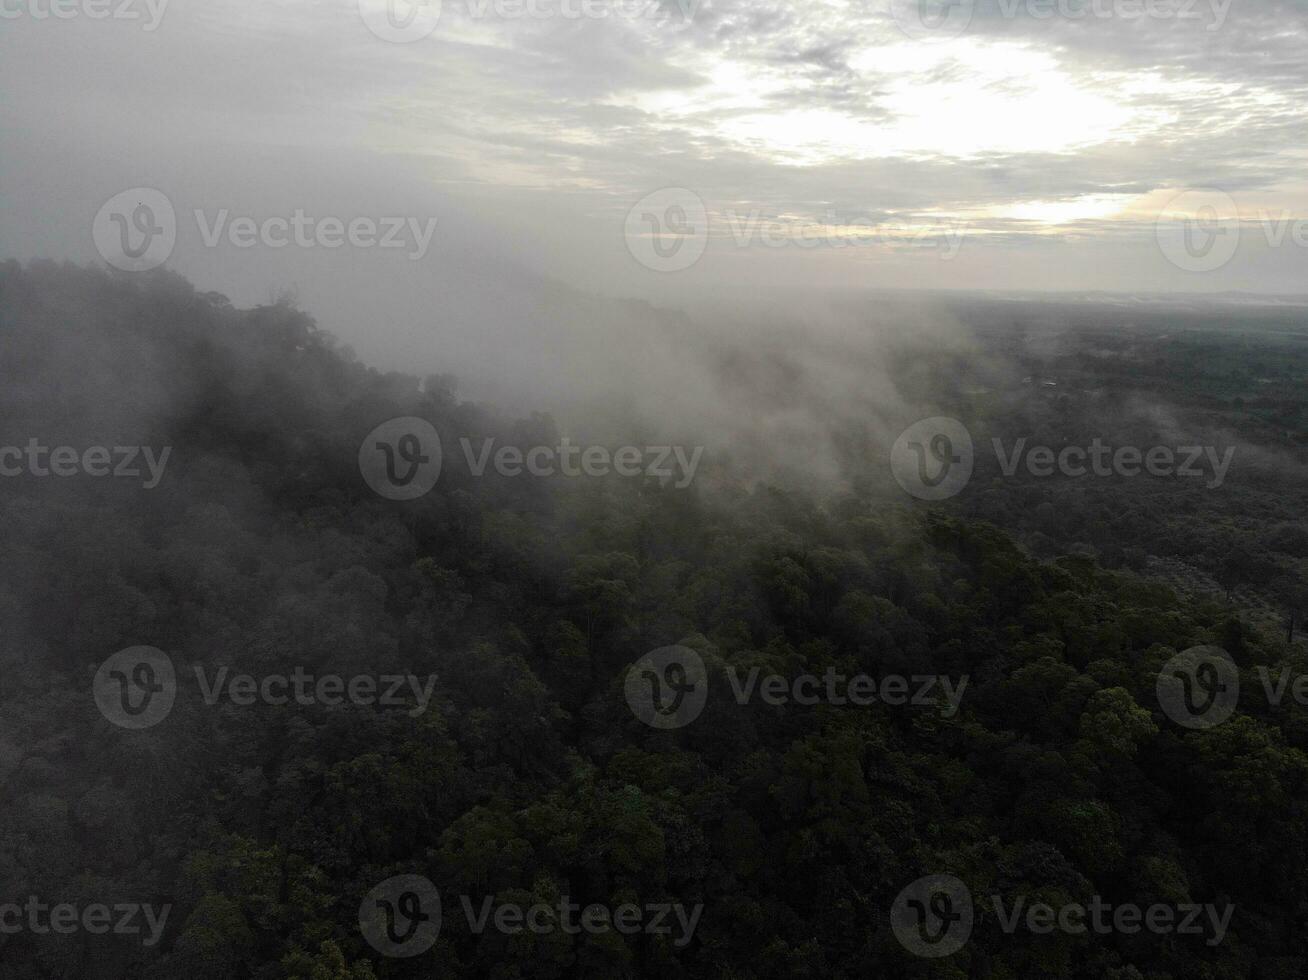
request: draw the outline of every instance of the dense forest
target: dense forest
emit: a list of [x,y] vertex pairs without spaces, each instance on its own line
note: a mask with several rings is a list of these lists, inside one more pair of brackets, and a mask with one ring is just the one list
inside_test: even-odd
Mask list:
[[[1273,704],[1261,681],[1308,674],[1308,647],[1289,623],[1302,609],[1308,531],[1302,507],[1306,346],[1289,326],[1175,330],[1144,321],[1114,345],[1065,320],[1040,335],[997,306],[976,333],[1010,368],[1000,381],[945,369],[919,387],[946,414],[966,414],[979,447],[1021,431],[1056,446],[1101,432],[1142,443],[1185,421],[1243,453],[1222,490],[1143,479],[1102,483],[1006,478],[989,463],[958,498],[932,504],[860,478],[816,492],[762,480],[524,479],[469,470],[459,440],[556,445],[560,427],[545,413],[515,420],[460,399],[454,378],[383,373],[364,365],[289,301],[242,310],[166,271],[137,276],[45,262],[0,265],[0,446],[153,447],[158,480],[7,474],[0,484],[6,559],[0,569],[0,902],[167,908],[158,934],[0,928],[0,975],[7,979],[86,978],[352,980],[391,978],[1055,978],[1296,980],[1308,973],[1308,709],[1289,695]],[[418,500],[385,500],[360,476],[360,442],[380,425],[401,416],[429,421],[446,448],[439,482]],[[1181,725],[1159,704],[1159,674],[1179,652],[1219,646],[1236,665],[1242,695],[1232,716],[1209,728]],[[159,723],[131,729],[96,707],[97,672],[117,652],[143,646],[163,651],[177,672],[175,704]],[[435,678],[386,705],[205,697],[224,667],[231,674]],[[970,895],[971,936],[949,956],[917,955],[897,934],[891,908],[913,881],[951,875]],[[708,693],[693,721],[660,727],[643,722],[625,694],[632,665],[668,646],[694,652]],[[732,696],[754,669],[763,675],[949,678],[954,690],[863,704]],[[433,884],[440,923],[419,955],[386,955],[359,915],[379,886],[401,875]],[[1011,908],[1106,904],[1205,908],[1195,931],[1011,929]],[[664,929],[562,929],[568,906],[668,910]],[[551,929],[480,927],[466,909],[549,906]],[[1169,399],[1168,422],[1134,405],[1132,391]],[[1184,390],[1162,390],[1177,361],[1192,366]],[[1097,350],[1068,374],[1075,345]]]

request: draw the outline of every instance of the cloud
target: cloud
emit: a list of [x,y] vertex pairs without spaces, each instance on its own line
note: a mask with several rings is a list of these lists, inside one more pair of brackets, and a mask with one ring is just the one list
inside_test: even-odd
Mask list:
[[[1216,186],[1247,208],[1308,214],[1302,137],[1308,105],[1308,11],[1278,0],[1194,4],[1198,20],[1130,16],[1132,0],[1095,0],[1117,15],[1071,18],[1056,12],[1080,0],[977,0],[967,30],[953,38],[914,41],[900,29],[888,0],[869,3],[708,0],[689,7],[597,0],[603,18],[531,15],[564,9],[565,0],[446,0],[433,35],[414,44],[389,44],[367,30],[354,0],[210,0],[204,4],[170,3],[156,32],[116,21],[12,19],[0,34],[0,122],[7,151],[1,163],[0,248],[6,254],[90,258],[87,224],[101,202],[127,187],[151,185],[176,194],[179,209],[228,207],[234,212],[285,214],[301,205],[330,213],[368,208],[446,219],[445,266],[385,271],[388,295],[373,301],[406,318],[421,316],[429,290],[480,248],[501,266],[600,292],[686,306],[725,291],[745,300],[771,287],[892,286],[1102,289],[1301,289],[1302,256],[1256,251],[1199,283],[1164,262],[1152,240],[1156,210],[1178,189]],[[254,299],[294,281],[328,324],[365,350],[371,340],[340,315],[364,306],[345,257],[280,254],[182,251],[174,261],[205,285]],[[714,237],[700,264],[676,280],[650,275],[631,261],[621,239],[625,210],[649,191],[666,186],[690,187],[714,219]],[[753,214],[799,224],[915,228],[965,223],[968,243],[950,264],[890,236],[859,249],[740,248],[729,241],[728,216]],[[413,334],[431,324],[407,320],[396,328]]]

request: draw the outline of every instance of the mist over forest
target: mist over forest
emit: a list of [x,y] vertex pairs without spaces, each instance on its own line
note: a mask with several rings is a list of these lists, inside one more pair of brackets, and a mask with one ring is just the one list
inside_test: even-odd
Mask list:
[[1308,96],[1305,10],[1290,0],[874,0],[204,0],[0,0],[0,867],[0,980],[827,980],[1298,980],[1308,974],[1308,228],[1302,140]]

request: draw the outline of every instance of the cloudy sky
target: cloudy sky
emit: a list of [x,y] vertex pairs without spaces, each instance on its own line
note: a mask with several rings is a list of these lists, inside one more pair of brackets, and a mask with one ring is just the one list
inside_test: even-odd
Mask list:
[[[762,304],[772,290],[890,288],[1305,293],[1308,203],[1308,6],[1300,0],[968,0],[936,7],[933,0],[792,0],[456,0],[414,8],[405,0],[64,0],[0,0],[0,128],[0,256],[98,259],[90,228],[104,202],[128,188],[158,189],[178,213],[172,267],[243,302],[260,301],[289,284],[330,327],[375,312],[384,290],[386,317],[416,331],[435,303],[471,320],[505,314],[519,282],[545,282],[675,306],[731,296]],[[244,216],[259,222],[300,209],[315,217],[437,219],[430,247],[409,249],[237,246],[216,224]]]

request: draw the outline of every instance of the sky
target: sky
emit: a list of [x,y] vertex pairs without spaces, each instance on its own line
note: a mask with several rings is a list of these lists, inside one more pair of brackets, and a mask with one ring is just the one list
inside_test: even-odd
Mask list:
[[[166,265],[244,305],[291,292],[328,327],[381,364],[406,365],[436,336],[454,361],[495,344],[540,343],[534,323],[550,317],[564,292],[640,301],[675,310],[767,311],[798,296],[885,289],[1303,294],[1308,257],[1308,3],[1262,0],[869,0],[865,2],[702,0],[211,0],[0,0],[0,257],[102,260],[105,240],[156,226],[138,211],[143,195],[161,195],[175,216]],[[363,223],[346,243],[327,221]],[[288,229],[298,210],[309,224],[298,239]]]

